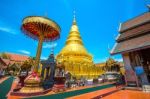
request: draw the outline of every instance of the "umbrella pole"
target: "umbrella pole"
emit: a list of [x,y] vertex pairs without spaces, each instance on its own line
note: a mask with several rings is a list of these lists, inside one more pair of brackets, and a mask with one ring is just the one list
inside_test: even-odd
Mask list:
[[38,72],[38,70],[40,59],[41,54],[42,50],[43,41],[44,37],[42,34],[40,37],[39,35],[39,40],[37,50],[35,63],[34,70],[34,72]]

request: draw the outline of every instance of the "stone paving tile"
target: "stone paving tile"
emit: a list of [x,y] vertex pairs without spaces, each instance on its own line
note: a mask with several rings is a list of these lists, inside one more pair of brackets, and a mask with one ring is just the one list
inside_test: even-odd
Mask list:
[[146,93],[141,91],[127,90],[122,90],[120,91],[119,91],[110,95],[107,96],[101,99],[150,99],[150,93]]

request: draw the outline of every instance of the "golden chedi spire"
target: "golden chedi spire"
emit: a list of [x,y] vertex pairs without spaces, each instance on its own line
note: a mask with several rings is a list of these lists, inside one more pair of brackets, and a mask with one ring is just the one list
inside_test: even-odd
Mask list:
[[79,61],[92,62],[92,56],[87,52],[86,48],[85,48],[81,38],[79,30],[77,24],[76,20],[75,13],[74,14],[73,23],[71,27],[69,35],[67,39],[64,47],[61,51],[57,56],[58,57],[56,57],[58,61],[63,61],[65,58],[65,60],[69,58],[69,60],[75,61]]
[[[75,15],[74,13],[73,23],[71,27],[70,32],[67,39],[64,47],[56,57],[57,62],[61,63],[65,68],[64,67],[65,71],[66,72],[70,72],[72,76],[77,77],[75,78],[80,79],[82,77],[84,77],[90,79],[96,77],[98,77],[100,71],[100,69],[95,67],[93,63],[92,56],[89,54],[84,46],[83,42],[81,38],[79,30],[77,24]],[[99,72],[95,72],[98,71],[99,71]]]

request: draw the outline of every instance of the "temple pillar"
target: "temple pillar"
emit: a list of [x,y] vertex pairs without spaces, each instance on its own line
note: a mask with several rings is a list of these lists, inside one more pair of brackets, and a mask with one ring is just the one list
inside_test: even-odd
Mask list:
[[130,58],[129,53],[126,53],[122,54],[123,59],[125,68],[127,70],[131,70],[132,68],[131,62]]

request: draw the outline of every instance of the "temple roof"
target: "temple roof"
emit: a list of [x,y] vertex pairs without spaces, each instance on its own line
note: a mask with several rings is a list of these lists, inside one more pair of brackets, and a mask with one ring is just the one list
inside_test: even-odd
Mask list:
[[122,42],[116,43],[116,44],[113,49],[112,48],[111,54],[114,54],[126,52],[138,50],[146,48],[150,48],[150,31],[149,34],[143,36],[135,37],[137,38],[127,40]]
[[6,53],[4,54],[8,55],[9,58],[7,59],[3,59],[5,58],[0,57],[0,61],[2,65],[3,63],[3,68],[5,68],[10,65],[17,63],[23,62],[29,59],[29,57],[24,55],[22,55],[11,53]]
[[146,12],[148,13],[145,13],[139,16],[127,21],[122,24],[119,33],[120,31],[120,33],[117,38],[116,41],[117,42],[113,48],[111,52],[111,54],[114,54],[126,52],[138,50],[146,48],[149,48],[150,46],[150,12]]
[[0,56],[0,62],[1,66],[0,64],[0,69],[3,68],[7,68],[7,64],[8,65]]
[[119,31],[122,32],[128,30],[132,28],[134,28],[141,25],[146,23],[149,22],[150,22],[150,12],[147,12],[134,18],[127,21],[122,24],[121,23],[121,27]]
[[75,56],[73,55],[82,56],[88,57],[92,59],[92,56],[87,52],[86,48],[85,48],[81,37],[80,34],[77,24],[75,16],[74,17],[73,22],[71,27],[69,35],[67,39],[64,47],[61,51],[57,56],[62,56],[71,55]]
[[10,61],[21,62],[25,61],[29,59],[29,56],[22,55],[18,54],[10,53],[6,52],[5,54],[9,56],[10,60],[9,58]]

